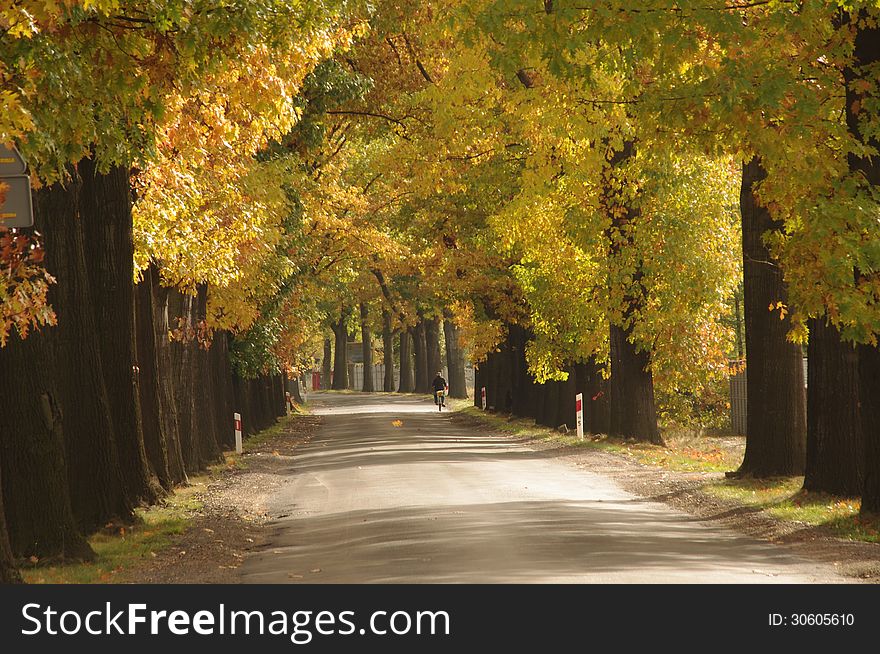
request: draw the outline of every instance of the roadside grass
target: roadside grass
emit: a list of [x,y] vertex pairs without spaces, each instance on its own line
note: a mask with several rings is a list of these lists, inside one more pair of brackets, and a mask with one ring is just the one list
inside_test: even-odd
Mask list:
[[[662,434],[667,447],[599,436],[588,436],[580,441],[571,431],[567,434],[545,427],[535,425],[531,419],[515,418],[483,411],[471,405],[460,409],[460,413],[494,429],[518,437],[573,447],[593,448],[626,456],[646,465],[681,472],[719,473],[734,470],[741,464],[744,448],[744,438],[733,436],[709,436],[682,429],[666,430]],[[803,476],[766,479],[724,479],[707,482],[702,488],[703,492],[738,505],[754,507],[779,520],[823,528],[836,537],[857,541],[880,542],[880,516],[871,517],[859,516],[860,500],[803,491]]]
[[[224,468],[246,468],[247,464],[233,451],[224,451],[224,462],[211,466],[204,474],[189,478],[189,485],[176,488],[157,505],[136,509],[134,525],[110,525],[87,539],[96,555],[94,561],[85,563],[48,563],[37,560],[25,561],[19,569],[25,582],[36,584],[72,584],[113,583],[118,574],[171,545],[176,537],[186,530],[203,505],[197,498]],[[296,416],[308,413],[304,406],[296,405],[299,412],[283,417],[274,425],[245,440],[242,447],[245,453],[255,450],[282,433]]]
[[859,515],[861,499],[835,496],[823,493],[808,492],[802,489],[803,477],[765,479],[728,479],[707,484],[703,489],[711,495],[746,506],[756,507],[774,517],[787,521],[806,525],[826,528],[835,536],[846,539],[870,542],[880,542],[880,517],[867,517]]
[[20,571],[25,582],[35,584],[74,584],[113,583],[116,575],[169,546],[177,535],[182,534],[191,522],[193,515],[203,506],[195,496],[206,489],[212,478],[210,473],[197,477],[190,477],[190,485],[176,489],[160,504],[136,510],[136,521],[133,525],[109,527],[91,536],[88,540],[96,556],[94,562],[84,563],[43,565],[33,560],[25,564]]

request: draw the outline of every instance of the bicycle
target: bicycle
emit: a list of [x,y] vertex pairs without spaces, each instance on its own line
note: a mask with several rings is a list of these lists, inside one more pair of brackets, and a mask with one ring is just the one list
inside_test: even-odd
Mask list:
[[445,399],[446,393],[445,389],[435,391],[435,400],[438,406],[438,411],[442,412],[442,410],[445,405]]

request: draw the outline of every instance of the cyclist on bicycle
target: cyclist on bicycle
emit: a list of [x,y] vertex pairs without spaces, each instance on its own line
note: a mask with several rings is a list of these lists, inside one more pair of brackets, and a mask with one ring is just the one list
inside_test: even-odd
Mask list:
[[[442,376],[442,372],[438,370],[437,374],[432,383],[434,400],[435,404],[441,404],[445,407],[445,393],[448,389],[448,385],[446,381]],[[443,396],[439,395],[441,391],[445,392]]]

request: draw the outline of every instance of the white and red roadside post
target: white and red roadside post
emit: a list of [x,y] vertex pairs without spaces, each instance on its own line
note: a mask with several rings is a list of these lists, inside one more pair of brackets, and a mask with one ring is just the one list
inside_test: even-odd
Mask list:
[[576,396],[576,415],[577,437],[582,440],[584,436],[583,419],[583,394],[579,392]]
[[487,396],[486,387],[482,387],[481,390],[481,402],[482,410],[486,411],[487,407]]
[[234,425],[235,443],[236,453],[241,454],[243,450],[242,445],[242,430],[241,413],[234,413]]

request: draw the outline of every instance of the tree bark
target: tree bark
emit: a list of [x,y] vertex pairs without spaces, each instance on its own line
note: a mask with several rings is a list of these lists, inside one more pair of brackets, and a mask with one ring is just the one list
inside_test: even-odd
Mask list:
[[405,393],[413,393],[415,388],[413,369],[412,338],[410,331],[404,328],[402,328],[399,334],[399,352],[400,364],[399,385],[398,392]]
[[[610,431],[612,435],[655,443],[662,443],[657,423],[650,352],[640,349],[631,341],[633,333],[633,320],[643,300],[641,282],[643,274],[640,260],[631,273],[634,289],[625,288],[620,319],[610,325],[611,365],[610,399],[611,409]],[[635,154],[635,142],[626,140],[622,149],[615,152],[603,172],[603,207],[611,222],[611,228],[608,233],[610,244],[610,259],[613,264],[621,254],[634,247],[632,225],[641,215],[640,208],[619,189],[631,187],[634,183],[622,168]]]
[[768,210],[758,204],[753,187],[767,176],[759,158],[755,157],[743,167],[741,201],[744,273],[744,309],[746,329],[747,432],[745,458],[737,474],[758,477],[798,475],[804,472],[806,435],[806,412],[802,354],[800,346],[788,342],[786,336],[791,327],[789,314],[780,320],[780,310],[767,310],[772,305],[787,304],[787,292],[781,269],[772,259],[762,237],[767,231],[780,228],[780,224],[772,219]]
[[584,419],[584,428],[587,433],[596,434],[608,434],[610,429],[610,406],[608,400],[609,391],[607,381],[602,375],[601,367],[596,363],[594,358],[590,358],[586,362],[575,364],[576,374],[577,392],[583,393]]
[[449,391],[450,396],[456,398],[468,398],[467,394],[464,353],[459,340],[459,330],[453,321],[451,313],[446,311],[443,323],[446,351]]
[[427,368],[430,384],[437,372],[442,372],[443,365],[441,356],[440,337],[440,320],[436,318],[425,319],[425,331],[427,362]]
[[16,568],[8,535],[5,513],[3,496],[2,471],[2,461],[0,461],[0,585],[21,583],[21,576]]
[[49,297],[58,317],[55,339],[54,364],[59,372],[56,376],[57,392],[52,404],[62,412],[64,419],[65,460],[71,507],[81,530],[87,534],[113,520],[130,521],[133,515],[133,501],[124,489],[102,361],[103,354],[96,322],[95,297],[103,291],[103,284],[96,286],[91,282],[87,264],[87,252],[98,246],[89,242],[83,231],[83,223],[97,219],[82,217],[83,182],[78,171],[72,168],[71,177],[65,185],[57,184],[36,193],[36,227],[45,234],[47,270],[58,280]]
[[858,359],[856,346],[841,341],[840,332],[823,318],[809,320],[807,407],[807,431],[805,477],[804,486],[806,490],[845,496],[857,496],[862,492],[864,453],[859,406]]
[[174,484],[187,483],[187,477],[181,447],[179,430],[178,401],[176,395],[175,372],[172,354],[172,344],[169,338],[169,332],[172,326],[169,314],[169,301],[170,289],[161,285],[158,268],[152,264],[146,272],[151,278],[151,291],[153,295],[153,324],[158,363],[157,380],[162,428],[167,444],[169,471]]
[[216,422],[217,414],[214,403],[214,396],[219,390],[217,381],[212,374],[209,352],[210,343],[206,341],[207,304],[208,284],[199,284],[195,301],[197,333],[193,345],[196,366],[194,371],[195,377],[194,390],[196,411],[195,420],[198,431],[198,468],[203,471],[209,465],[220,461],[222,456],[217,437],[218,426]]
[[332,343],[330,338],[324,338],[324,348],[323,352],[321,390],[328,390],[331,388],[332,366]]
[[394,343],[391,319],[391,315],[388,311],[383,309],[383,331],[382,335],[383,341],[383,359],[384,369],[383,392],[394,392]]
[[96,330],[114,435],[117,447],[123,488],[129,503],[153,503],[162,492],[158,480],[151,476],[144,446],[138,375],[136,375],[134,281],[134,252],[129,169],[117,166],[106,173],[100,173],[92,159],[84,159],[78,165],[83,184],[80,199],[81,223],[85,233],[86,263],[89,283],[93,289],[92,298]]
[[57,373],[51,340],[45,333],[33,332],[23,341],[14,333],[5,347],[0,349],[0,465],[6,524],[1,537],[9,536],[12,552],[23,557],[36,556],[40,558],[91,559],[94,555],[78,529],[70,501],[66,471],[62,423],[63,413],[55,383]]
[[424,321],[420,320],[411,332],[414,347],[415,357],[415,392],[425,394],[430,393],[430,387],[431,379],[428,367],[427,347]]
[[[865,457],[861,512],[867,514],[880,514],[880,399],[880,351],[876,346],[861,343],[858,347],[860,408]],[[852,63],[844,69],[844,79],[846,83],[846,98],[845,107],[847,128],[856,140],[876,151],[880,145],[877,138],[864,136],[860,122],[865,106],[870,106],[865,89],[874,89],[875,83],[874,78],[862,79],[873,74],[872,69],[880,60],[880,27],[875,23],[867,26],[863,21],[869,16],[867,10],[861,10],[857,16],[843,15],[844,22],[855,21],[859,23],[856,29]],[[860,155],[856,153],[848,153],[847,162],[851,174],[876,193],[880,184],[880,160],[874,155]],[[875,281],[876,272],[871,273],[856,269],[854,273],[856,283],[863,281],[863,276],[870,276],[867,281]],[[859,82],[865,82],[864,88],[859,88]]]
[[179,329],[180,335],[171,342],[171,363],[172,369],[171,382],[174,386],[174,395],[178,420],[178,435],[182,460],[186,473],[193,474],[199,471],[198,450],[198,428],[196,422],[196,410],[194,386],[196,382],[194,372],[196,366],[194,347],[189,335],[194,327],[194,297],[171,288],[168,299],[169,318],[173,329]]
[[609,434],[658,444],[662,443],[657,424],[652,374],[649,368],[650,358],[647,352],[637,351],[635,345],[630,342],[631,329],[623,329],[616,325],[610,325],[611,351],[611,375],[609,384],[610,396],[610,415]]
[[374,371],[372,355],[372,331],[369,324],[369,310],[366,303],[360,303],[361,330],[363,355],[363,378],[362,391],[367,392],[374,392],[374,382],[373,375]]
[[348,388],[348,363],[347,346],[348,341],[347,320],[349,311],[343,306],[340,317],[333,327],[335,339],[334,366],[332,390],[343,390]]
[[137,366],[145,450],[152,473],[156,475],[164,490],[169,490],[175,483],[169,464],[168,441],[165,434],[161,408],[159,370],[154,323],[153,291],[152,287],[153,276],[148,269],[136,287],[136,306]]

